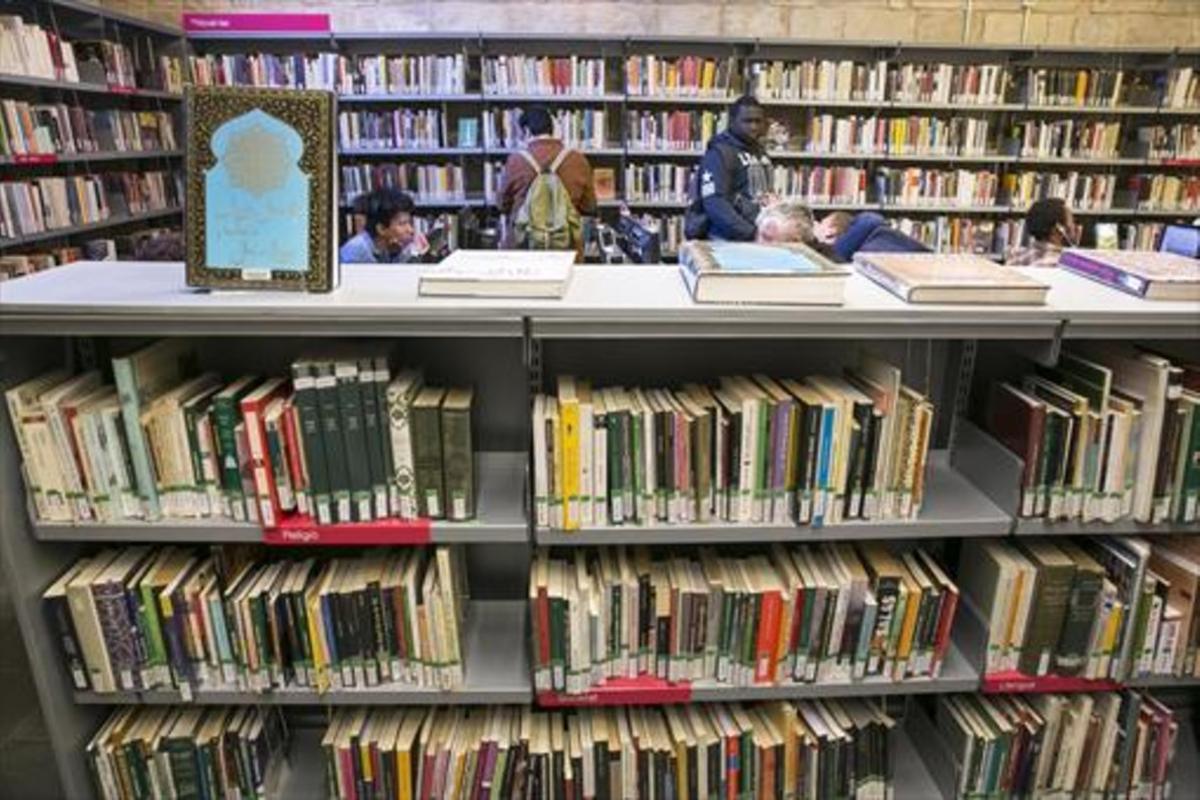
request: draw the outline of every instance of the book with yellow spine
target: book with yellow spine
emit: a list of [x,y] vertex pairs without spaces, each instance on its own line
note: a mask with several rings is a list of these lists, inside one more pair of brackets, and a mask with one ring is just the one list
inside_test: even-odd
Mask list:
[[560,478],[560,493],[563,503],[563,530],[577,530],[581,526],[580,503],[580,453],[579,432],[580,410],[579,400],[574,377],[565,376],[559,379],[558,387],[560,438],[562,449],[562,456]]

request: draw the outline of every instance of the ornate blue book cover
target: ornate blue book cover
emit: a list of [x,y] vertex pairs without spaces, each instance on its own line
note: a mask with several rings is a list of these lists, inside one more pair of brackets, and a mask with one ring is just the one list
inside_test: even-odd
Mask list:
[[187,92],[188,131],[186,229],[187,283],[191,286],[215,288],[280,289],[323,292],[332,290],[338,284],[338,261],[334,253],[335,131],[336,102],[332,93],[323,91],[220,87],[196,87]]

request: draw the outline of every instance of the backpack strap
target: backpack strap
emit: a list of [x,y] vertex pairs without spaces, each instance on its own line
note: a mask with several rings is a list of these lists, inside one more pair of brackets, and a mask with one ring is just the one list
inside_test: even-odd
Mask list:
[[533,168],[536,173],[540,174],[543,170],[542,166],[527,148],[523,148],[517,151],[528,163]]
[[564,146],[548,166],[542,166],[532,154],[527,147],[523,148],[518,151],[535,171],[537,174],[555,174],[568,155],[572,152],[572,148]]
[[566,146],[564,146],[551,163],[547,169],[547,173],[557,173],[558,170],[567,157],[571,154],[572,149]]

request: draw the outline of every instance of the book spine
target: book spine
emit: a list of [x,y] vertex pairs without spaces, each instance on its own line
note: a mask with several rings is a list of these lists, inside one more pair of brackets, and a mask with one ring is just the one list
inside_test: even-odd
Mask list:
[[234,520],[243,521],[247,518],[237,451],[236,429],[239,415],[236,401],[229,397],[216,397],[213,404],[212,415],[219,455],[220,481]]
[[452,520],[462,520],[473,519],[475,514],[475,497],[471,423],[471,409],[443,410],[441,420],[442,445],[447,517]]
[[443,468],[442,439],[440,427],[440,413],[438,407],[419,407],[413,409],[412,417],[413,429],[413,447],[418,513],[421,517],[440,519],[446,516]]
[[389,408],[387,393],[390,376],[386,357],[381,356],[374,359],[374,387],[376,410],[378,421],[377,439],[382,461],[383,484],[386,497],[386,508],[383,516],[398,515],[399,499],[399,490],[393,479],[395,472],[395,462],[390,431]]
[[389,516],[389,506],[388,475],[385,471],[383,429],[378,402],[374,364],[370,358],[359,361],[358,376],[362,408],[363,431],[366,442],[366,458],[374,507],[373,516],[380,519]]
[[1048,673],[1052,661],[1062,650],[1061,634],[1065,634],[1064,621],[1073,592],[1073,569],[1042,566],[1038,570],[1031,617],[1027,625],[1018,667],[1021,672],[1027,675],[1044,675]]
[[331,516],[333,522],[348,522],[352,520],[350,484],[339,399],[338,383],[332,362],[319,362],[315,369],[315,385],[323,445],[329,475]]
[[258,401],[242,400],[241,408],[250,457],[250,464],[260,522],[264,528],[274,528],[278,526],[281,514],[279,493],[271,460],[263,416],[264,409],[269,397],[265,397]]
[[92,585],[92,594],[105,646],[117,683],[114,689],[137,690],[133,672],[139,667],[136,646],[131,636],[132,624],[128,618],[123,588],[119,583],[110,582],[100,585]]
[[162,514],[154,471],[151,464],[149,447],[140,421],[141,399],[133,363],[129,358],[119,358],[112,361],[114,380],[120,401],[127,442],[141,500],[146,510],[147,519],[154,521],[161,518]]
[[349,483],[352,519],[359,522],[373,520],[373,493],[369,459],[369,444],[366,440],[364,425],[363,402],[357,364],[350,362],[339,362],[336,368],[336,379],[340,418]]
[[85,692],[89,687],[88,670],[83,658],[82,651],[66,596],[47,598],[46,611],[58,634],[65,660],[75,688]]
[[388,400],[388,413],[390,428],[390,440],[393,463],[392,482],[398,497],[397,513],[403,519],[414,519],[418,516],[412,436],[412,400],[415,384],[409,391],[395,390],[389,391]]

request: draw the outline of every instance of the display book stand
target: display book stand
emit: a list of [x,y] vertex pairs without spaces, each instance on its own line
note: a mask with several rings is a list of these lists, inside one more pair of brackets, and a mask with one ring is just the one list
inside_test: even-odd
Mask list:
[[[184,57],[185,45],[180,28],[162,25],[81,0],[15,0],[4,5],[4,14],[18,14],[27,22],[35,23],[67,40],[104,39]],[[31,102],[61,102],[93,108],[100,106],[172,112],[179,124],[183,95],[167,91],[106,86],[101,84],[68,82],[0,73],[0,97],[21,99]],[[183,149],[171,150],[79,153],[68,155],[24,155],[0,156],[0,180],[24,180],[53,175],[59,176],[119,169],[143,169],[182,170]],[[175,207],[128,215],[11,238],[0,238],[0,252],[77,241],[113,230],[168,223],[180,216],[182,209]],[[177,140],[182,146],[181,131],[177,130]]]
[[[723,111],[740,92],[748,90],[754,63],[819,59],[904,63],[1001,64],[1017,75],[1035,68],[1110,69],[1155,73],[1175,67],[1200,66],[1200,51],[1193,48],[1148,48],[1132,49],[1015,45],[947,45],[885,41],[782,40],[769,38],[723,37],[576,35],[568,40],[554,35],[461,33],[409,34],[400,39],[370,31],[340,31],[324,34],[206,32],[187,34],[187,49],[194,54],[244,54],[264,52],[280,55],[328,53],[347,55],[463,55],[467,63],[467,85],[461,94],[339,94],[339,108],[345,111],[389,111],[399,108],[439,109],[454,132],[456,118],[535,102],[548,105],[552,111],[603,107],[609,114],[606,147],[584,150],[595,166],[612,167],[617,177],[617,198],[599,203],[609,215],[625,202],[636,212],[665,216],[682,214],[686,200],[631,198],[624,180],[626,167],[667,161],[688,167],[697,163],[704,149],[645,149],[631,145],[630,115],[643,112]],[[1190,123],[1200,118],[1200,108],[1166,108],[1139,100],[1119,107],[1038,105],[1026,103],[945,103],[859,100],[767,99],[767,115],[786,120],[791,131],[809,110],[841,116],[882,114],[980,117],[988,120],[997,134],[1017,119],[1115,119],[1123,122],[1120,152],[1114,157],[1043,157],[1020,154],[1015,142],[992,143],[1000,150],[982,155],[814,153],[791,149],[771,152],[778,165],[948,168],[991,169],[999,175],[1027,171],[1131,174],[1140,171],[1180,175],[1196,166],[1194,160],[1149,157],[1130,137],[1134,125]],[[607,83],[592,95],[487,94],[480,79],[482,59],[501,55],[570,56],[604,59]],[[452,163],[464,167],[466,196],[418,198],[418,205],[441,210],[490,206],[484,184],[484,162],[504,160],[510,149],[484,146],[481,131],[477,147],[462,147],[447,141],[442,148],[339,148],[341,164],[368,164],[383,161],[429,164]],[[730,93],[718,95],[635,95],[625,86],[625,58],[650,54],[665,59],[691,55],[734,62],[734,75]],[[907,216],[926,221],[939,214],[983,220],[1016,219],[1025,209],[1010,205],[962,206],[945,201],[900,204],[883,201],[839,202],[835,198],[825,203],[810,203],[817,210],[877,211],[889,217]],[[1083,222],[1149,223],[1188,219],[1188,212],[1157,209],[1114,208],[1105,210],[1077,210]]]
[[[692,305],[673,267],[582,267],[563,301],[470,301],[418,298],[416,277],[369,266],[353,271],[332,298],[274,294],[198,295],[183,290],[182,265],[82,262],[6,284],[0,298],[0,389],[61,363],[103,363],[114,339],[193,336],[205,367],[276,374],[317,339],[364,337],[393,340],[400,364],[423,366],[432,381],[475,385],[480,477],[479,515],[473,524],[433,523],[429,540],[466,543],[474,614],[468,631],[466,685],[457,692],[386,688],[341,692],[199,693],[192,702],[284,704],[295,735],[278,796],[291,796],[320,780],[322,707],[351,704],[616,704],[854,696],[877,696],[898,716],[892,770],[897,797],[953,797],[953,764],[913,695],[981,690],[983,626],[961,604],[952,647],[940,677],[906,682],[749,687],[698,684],[664,697],[655,686],[596,691],[581,698],[534,696],[529,665],[525,597],[533,544],[692,543],[869,539],[918,540],[936,550],[964,537],[1040,534],[1200,532],[1200,526],[1048,525],[1015,521],[1018,462],[962,418],[979,363],[996,361],[991,351],[1045,361],[1074,337],[1152,340],[1190,349],[1200,338],[1196,304],[1153,304],[1119,296],[1076,276],[1054,271],[1049,303],[1041,308],[908,307],[857,274],[848,279],[846,306],[835,308],[709,307]],[[567,535],[534,530],[528,519],[529,400],[533,391],[551,391],[556,374],[588,376],[597,384],[667,385],[740,371],[800,376],[854,362],[858,346],[870,346],[903,367],[906,382],[929,395],[938,409],[927,505],[918,521],[863,523],[821,529],[730,525],[584,531]],[[230,542],[259,540],[259,529],[229,523],[46,525],[30,521],[11,426],[0,423],[0,549],[64,793],[74,799],[94,796],[82,750],[113,705],[182,702],[176,692],[97,694],[73,692],[40,598],[42,590],[92,542]],[[1197,747],[1189,725],[1184,725],[1173,780],[1180,797],[1200,791]],[[1143,684],[1194,691],[1195,682],[1156,678]],[[232,336],[249,345],[231,349]]]

